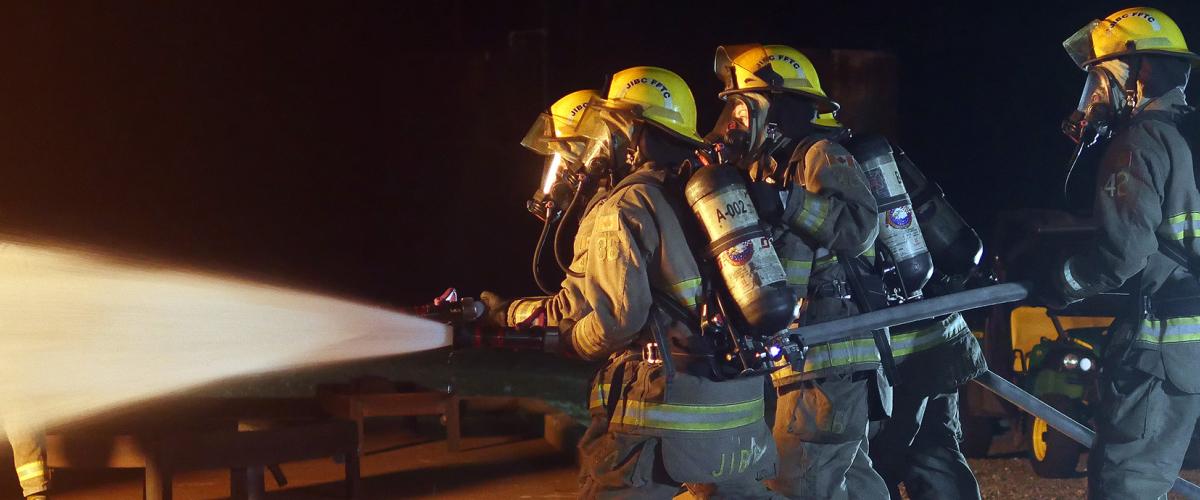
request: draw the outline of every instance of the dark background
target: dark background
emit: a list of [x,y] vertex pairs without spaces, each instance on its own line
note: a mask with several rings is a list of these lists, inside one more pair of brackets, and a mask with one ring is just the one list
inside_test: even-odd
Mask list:
[[[472,295],[487,287],[511,295],[534,292],[528,261],[539,226],[522,208],[540,177],[541,160],[517,144],[538,111],[567,91],[602,85],[604,75],[635,64],[672,68],[690,83],[701,107],[700,130],[705,132],[719,111],[718,84],[711,72],[713,50],[720,43],[782,43],[809,49],[863,49],[887,52],[897,61],[898,126],[894,136],[984,234],[995,212],[1012,207],[1054,207],[1069,144],[1058,132],[1059,122],[1076,102],[1084,75],[1066,58],[1059,43],[1086,22],[1127,6],[1121,2],[746,2],[698,3],[543,0],[530,2],[54,2],[0,7],[0,232],[59,240],[396,305],[427,300],[451,284]],[[1200,2],[1156,2],[1182,26],[1187,37],[1200,45]]]

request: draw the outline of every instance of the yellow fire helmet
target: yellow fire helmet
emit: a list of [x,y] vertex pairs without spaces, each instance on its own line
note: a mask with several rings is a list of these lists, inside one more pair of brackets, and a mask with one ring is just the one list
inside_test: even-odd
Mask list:
[[695,143],[702,143],[703,139],[697,132],[697,109],[693,95],[689,87],[679,75],[664,68],[648,66],[637,66],[620,71],[612,76],[606,99],[615,106],[628,106],[635,108],[640,117],[648,123],[682,139]]
[[811,122],[814,126],[827,129],[842,129],[846,127],[838,120],[833,112],[821,113]]
[[1080,68],[1085,70],[1094,63],[1132,54],[1157,54],[1180,57],[1192,60],[1194,64],[1200,60],[1200,56],[1190,51],[1178,26],[1169,16],[1157,9],[1145,7],[1136,7],[1119,11],[1099,20],[1092,21],[1063,42],[1063,46],[1073,60]]
[[600,92],[589,90],[577,90],[561,98],[540,114],[521,141],[521,145],[541,155],[562,155],[569,161],[573,161],[582,155],[584,144],[587,140],[579,136],[576,130],[584,110],[593,99],[600,96]]
[[579,137],[577,130],[580,118],[592,99],[600,97],[599,92],[589,89],[574,91],[561,98],[540,114],[521,142],[523,146],[540,154],[549,155],[557,153],[566,156],[568,160],[578,159],[585,140]]
[[556,137],[569,137],[575,135],[575,128],[582,113],[592,99],[599,96],[599,92],[590,89],[586,89],[573,92],[561,98],[550,106],[549,113],[553,120],[554,132]]
[[725,90],[719,94],[723,98],[729,94],[751,92],[795,92],[811,98],[818,103],[818,113],[831,113],[841,107],[822,90],[816,68],[807,57],[792,47],[781,45],[746,44],[718,47],[714,61],[714,71],[725,85]]

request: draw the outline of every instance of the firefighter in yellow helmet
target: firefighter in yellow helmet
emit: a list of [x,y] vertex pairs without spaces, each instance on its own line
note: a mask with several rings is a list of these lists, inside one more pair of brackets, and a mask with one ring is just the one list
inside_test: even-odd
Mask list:
[[557,130],[555,137],[572,134],[587,138],[572,168],[598,186],[578,223],[574,257],[562,291],[553,297],[521,299],[509,304],[492,304],[504,312],[496,319],[509,325],[536,316],[558,325],[563,353],[604,363],[594,378],[589,403],[591,423],[581,443],[581,498],[673,498],[688,483],[695,484],[695,495],[702,498],[773,498],[761,481],[774,475],[776,454],[764,417],[763,380],[756,377],[717,382],[695,329],[702,286],[699,269],[679,218],[691,215],[676,211],[670,198],[682,196],[676,169],[704,143],[696,131],[696,108],[690,89],[678,75],[663,68],[640,66],[615,73],[603,98],[589,99],[572,131]]
[[[888,419],[877,423],[878,429],[872,431],[870,454],[875,468],[886,482],[893,500],[902,499],[899,487],[903,482],[908,498],[915,500],[953,498],[965,500],[980,498],[978,484],[960,447],[961,429],[958,408],[958,388],[987,369],[981,349],[960,313],[891,327],[890,337],[900,383],[893,389],[892,412]],[[902,150],[892,145],[892,153],[904,186],[912,199],[922,238],[935,267],[930,280],[921,288],[919,296],[909,296],[907,300],[934,297],[962,290],[977,266],[982,253],[982,241],[943,196],[938,186],[927,179]],[[852,134],[833,114],[821,114],[813,123],[819,131],[855,150]],[[888,247],[882,235],[868,254],[895,255]],[[870,158],[858,156],[857,161],[870,162]],[[885,262],[882,267],[896,267]]]
[[[535,281],[547,296],[527,297],[510,301],[493,292],[485,291],[479,297],[487,308],[486,322],[500,326],[512,326],[535,320],[539,326],[556,327],[560,320],[585,312],[587,306],[576,278],[580,277],[586,257],[586,247],[576,242],[570,258],[561,255],[564,237],[573,225],[577,225],[583,209],[598,188],[596,180],[586,172],[583,160],[589,140],[576,132],[579,121],[590,102],[601,95],[596,90],[585,89],[573,92],[559,99],[537,117],[521,144],[532,151],[546,157],[542,177],[532,198],[527,204],[527,209],[545,225],[534,254],[533,270]],[[543,261],[550,258],[566,278],[559,287],[551,286],[543,275]]]
[[1189,49],[1179,28],[1171,18],[1155,8],[1129,8],[1088,24],[1064,42],[1064,48],[1088,77],[1078,107],[1064,123],[1064,132],[1079,145],[1073,163],[1075,169],[1089,168],[1095,158],[1096,185],[1092,186],[1094,217],[1098,227],[1096,244],[1060,263],[1041,284],[1040,295],[1051,307],[1060,307],[1131,282],[1136,291],[1127,312],[1119,313],[1109,331],[1110,340],[1102,364],[1096,442],[1088,458],[1089,499],[1164,498],[1178,473],[1200,412],[1200,347],[1197,334],[1200,315],[1200,196],[1190,143],[1197,133],[1184,93],[1192,65],[1200,58]]
[[[718,47],[714,69],[726,88],[720,95],[727,103],[710,140],[724,144],[730,159],[749,172],[760,216],[777,229],[776,247],[784,266],[788,282],[804,300],[804,321],[811,324],[858,313],[858,307],[851,297],[847,266],[874,244],[878,230],[876,202],[853,156],[812,124],[818,113],[833,113],[839,106],[822,91],[815,68],[804,54],[783,45],[754,45]],[[872,413],[883,413],[887,390],[879,375],[882,359],[872,332],[862,332],[849,340],[809,346],[802,366],[783,365],[771,375],[778,397],[773,433],[780,453],[779,471],[770,488],[791,498],[886,498],[889,492],[868,457],[867,427]]]
[[594,380],[592,423],[580,444],[584,498],[672,498],[683,483],[710,483],[696,492],[703,498],[768,498],[772,495],[758,482],[774,474],[775,452],[763,416],[763,382],[757,377],[716,382],[695,329],[701,290],[700,274],[680,219],[691,215],[678,211],[669,199],[682,195],[674,172],[704,142],[696,132],[696,106],[690,89],[678,75],[662,68],[641,66],[614,74],[604,100],[593,101],[580,124],[581,133],[606,144],[611,153],[606,170],[612,186],[589,207],[590,233],[578,235],[589,243],[583,290],[593,311],[561,330],[574,352],[585,359],[608,360]]

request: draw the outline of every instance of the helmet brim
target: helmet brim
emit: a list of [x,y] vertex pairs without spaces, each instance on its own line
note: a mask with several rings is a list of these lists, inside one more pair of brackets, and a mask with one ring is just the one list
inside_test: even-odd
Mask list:
[[798,95],[813,100],[817,105],[817,110],[818,114],[831,113],[840,110],[840,104],[834,100],[825,95],[799,90],[783,88],[776,88],[760,87],[756,88],[737,89],[720,92],[718,96],[723,99],[730,95],[736,94],[786,92]]
[[1136,49],[1116,53],[1108,54],[1104,56],[1087,60],[1080,64],[1081,69],[1086,71],[1094,64],[1105,61],[1129,56],[1146,55],[1160,55],[1174,57],[1184,59],[1190,62],[1192,67],[1196,67],[1200,66],[1200,55],[1189,51],[1176,51],[1156,49]]
[[704,139],[696,133],[685,133],[674,129],[658,122],[651,120],[643,119],[644,123],[656,128],[667,133],[672,136],[690,143],[696,146],[702,146],[706,143]]

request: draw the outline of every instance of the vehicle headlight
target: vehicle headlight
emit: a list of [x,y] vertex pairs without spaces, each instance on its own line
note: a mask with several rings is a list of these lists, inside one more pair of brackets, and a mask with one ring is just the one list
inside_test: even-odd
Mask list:
[[1080,372],[1088,372],[1095,368],[1095,363],[1092,357],[1084,356],[1079,359],[1078,365]]
[[[1063,367],[1069,370],[1081,369],[1081,357],[1074,353],[1066,353],[1062,359]],[[1090,368],[1090,361],[1089,363],[1089,370]]]

